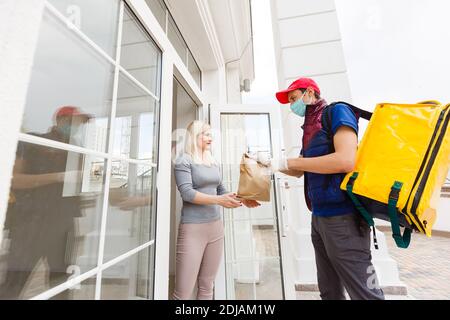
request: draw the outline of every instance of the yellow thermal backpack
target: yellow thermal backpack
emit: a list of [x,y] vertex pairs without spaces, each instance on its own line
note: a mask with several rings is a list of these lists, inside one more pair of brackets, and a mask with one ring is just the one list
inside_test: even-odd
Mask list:
[[[440,196],[440,191],[448,172],[450,160],[450,135],[449,131],[450,111],[450,104],[443,105],[436,101],[427,101],[416,104],[406,104],[382,103],[377,105],[371,117],[366,131],[358,148],[356,164],[354,170],[346,175],[339,188],[346,191],[356,207],[371,227],[375,230],[373,218],[380,218],[391,222],[393,237],[398,247],[405,248],[409,246],[412,231],[416,230],[429,236],[436,218],[436,210]],[[405,228],[402,235],[400,228],[401,226]]]

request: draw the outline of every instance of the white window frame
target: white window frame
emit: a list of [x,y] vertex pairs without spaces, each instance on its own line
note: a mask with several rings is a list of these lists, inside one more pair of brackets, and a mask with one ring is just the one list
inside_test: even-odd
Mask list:
[[154,300],[168,300],[169,280],[170,240],[171,223],[170,218],[170,196],[171,190],[170,179],[166,179],[171,175],[171,154],[172,125],[173,79],[174,75],[199,107],[199,114],[203,119],[202,107],[207,104],[204,95],[200,88],[170,42],[166,34],[144,0],[125,0],[138,18],[141,23],[157,44],[162,52],[162,69],[160,115],[159,153],[157,177],[157,214],[155,246]]
[[160,99],[137,80],[116,61],[120,61],[121,48],[118,44],[115,60],[111,57],[82,31],[78,29],[61,13],[47,1],[44,2],[44,8],[59,20],[67,24],[76,35],[114,66],[113,104],[110,116],[110,132],[114,132],[114,127],[119,77],[120,73],[124,74],[137,86],[159,102],[159,139],[158,144],[159,150],[157,159],[153,159],[151,163],[147,160],[129,159],[111,154],[113,139],[109,140],[106,152],[92,150],[22,133],[19,133],[19,141],[45,146],[92,156],[104,158],[107,162],[105,173],[105,186],[109,186],[112,159],[138,164],[147,164],[156,169],[156,184],[152,187],[156,188],[157,195],[156,204],[156,228],[155,238],[107,262],[103,262],[105,242],[108,202],[108,191],[105,187],[103,202],[98,261],[97,267],[71,278],[67,281],[35,296],[30,299],[37,300],[48,299],[79,284],[89,278],[96,276],[95,300],[101,299],[101,281],[102,271],[116,264],[145,249],[154,246],[155,250],[154,259],[153,290],[153,299],[168,299],[169,269],[170,214],[164,214],[170,211],[170,179],[164,179],[171,175],[171,150],[173,77],[175,76],[183,85],[198,106],[198,118],[203,119],[203,106],[206,105],[204,96],[200,88],[170,42],[165,32],[161,27],[144,0],[123,0],[120,4],[118,43],[121,44],[122,30],[122,20],[126,3],[161,51],[161,70]]
[[153,168],[157,168],[157,162],[146,160],[132,159],[111,154],[114,141],[113,136],[117,104],[117,100],[119,81],[119,75],[122,73],[134,84],[146,93],[152,97],[155,101],[160,102],[159,98],[136,79],[123,67],[119,64],[121,53],[121,49],[123,17],[125,9],[125,2],[120,1],[118,23],[117,46],[115,60],[111,57],[82,31],[77,28],[58,10],[46,0],[44,4],[44,9],[55,17],[61,22],[65,23],[80,39],[86,43],[97,53],[106,59],[114,68],[113,92],[110,119],[110,138],[106,152],[97,151],[77,146],[67,144],[23,133],[19,133],[19,141],[30,143],[96,157],[104,158],[107,162],[105,173],[105,177],[102,213],[101,216],[100,238],[98,251],[97,267],[76,276],[61,284],[39,294],[30,299],[37,300],[48,299],[58,294],[79,284],[83,281],[96,275],[95,296],[96,301],[101,298],[101,287],[102,271],[116,264],[145,249],[155,245],[155,239],[151,239],[147,242],[125,253],[106,262],[103,261],[105,244],[109,194],[107,189],[110,180],[112,159],[137,164],[146,164]]
[[[21,141],[102,158],[107,159],[106,173],[104,185],[108,186],[110,178],[112,159],[138,164],[146,164],[157,169],[156,181],[157,195],[157,212],[161,213],[170,211],[170,181],[158,178],[170,176],[170,167],[171,147],[172,116],[172,90],[174,73],[189,89],[189,93],[200,107],[204,104],[202,92],[177,53],[144,0],[126,0],[120,3],[119,27],[117,44],[121,43],[122,33],[122,19],[124,12],[125,3],[130,7],[146,30],[159,47],[162,56],[161,77],[161,99],[145,87],[116,61],[120,61],[121,46],[118,45],[115,60],[80,30],[74,27],[68,19],[47,1],[44,8],[59,20],[72,27],[72,31],[98,53],[114,66],[113,103],[110,116],[110,132],[114,132],[119,76],[120,72],[125,74],[133,83],[160,103],[159,144],[158,159],[154,159],[151,163],[147,160],[140,160],[125,158],[108,153],[112,149],[113,139],[111,138],[106,152],[97,151],[29,135],[25,133],[19,133],[19,140]],[[102,271],[116,264],[145,249],[155,246],[155,264],[153,294],[153,299],[167,299],[168,295],[169,245],[170,215],[161,214],[157,215],[156,233],[155,238],[107,262],[103,262],[108,208],[108,193],[105,188],[103,202],[99,249],[97,267],[74,277],[63,283],[39,294],[31,299],[48,299],[96,275],[95,299],[101,299],[101,283]]]

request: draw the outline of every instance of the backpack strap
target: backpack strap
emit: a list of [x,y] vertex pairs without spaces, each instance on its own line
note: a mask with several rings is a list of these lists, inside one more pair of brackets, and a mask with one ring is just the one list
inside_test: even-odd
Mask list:
[[322,116],[322,127],[326,132],[328,137],[330,148],[330,152],[334,152],[334,147],[332,131],[332,110],[336,104],[342,104],[348,107],[354,112],[357,119],[362,118],[366,120],[370,121],[373,113],[359,108],[346,102],[338,101],[339,102],[334,102],[328,105],[324,110]]
[[397,215],[397,204],[399,196],[400,191],[403,185],[404,184],[400,182],[396,181],[391,188],[391,191],[389,195],[388,206],[388,211],[390,219],[392,231],[392,236],[396,243],[397,247],[402,248],[408,248],[410,243],[412,230],[406,227],[402,236]]
[[[328,147],[329,153],[333,153],[335,151],[334,146],[332,130],[332,122],[331,113],[335,103],[333,103],[329,105],[323,110],[321,121],[323,130],[326,132],[327,136]],[[322,185],[323,191],[327,189],[331,183],[332,178],[332,174],[327,174],[324,179],[323,186]]]
[[[334,102],[330,104],[324,109],[321,120],[322,124],[322,127],[325,131],[327,135],[329,153],[335,152],[333,137],[332,128],[332,110],[336,104],[343,104],[350,108],[355,114],[357,121],[360,117],[370,121],[372,113],[364,110],[345,102],[339,101],[338,102]],[[328,188],[331,182],[333,174],[328,174],[324,180],[323,188],[324,190]]]
[[358,211],[362,216],[369,226],[371,229],[372,227],[374,245],[375,249],[379,249],[376,234],[375,224],[373,218],[369,212],[368,212],[364,206],[358,199],[353,192],[353,189],[354,183],[357,178],[359,173],[358,172],[354,172],[347,182],[346,187],[347,193]]
[[329,149],[330,153],[334,153],[334,147],[332,129],[332,110],[336,103],[332,103],[325,108],[323,112],[321,122],[322,120],[322,127],[325,131],[327,134]]
[[329,105],[342,104],[346,105],[349,107],[354,111],[357,116],[357,118],[362,118],[368,121],[370,121],[371,117],[372,117],[373,113],[357,107],[349,103],[340,101],[339,102],[335,102]]

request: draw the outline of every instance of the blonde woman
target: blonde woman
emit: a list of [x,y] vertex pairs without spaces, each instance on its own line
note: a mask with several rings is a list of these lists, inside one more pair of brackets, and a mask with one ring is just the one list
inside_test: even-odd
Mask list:
[[257,201],[239,199],[235,193],[228,193],[222,183],[220,170],[218,165],[211,155],[210,147],[212,142],[210,126],[200,121],[194,121],[187,126],[185,152],[176,161],[174,169],[177,186],[183,200],[183,204],[176,248],[176,266],[175,289],[172,298],[183,300],[191,298],[196,282],[198,283],[197,300],[211,300],[213,296],[214,281],[223,253],[224,230],[220,215],[220,206],[227,208],[236,208],[244,205],[248,207],[255,207],[260,205]]

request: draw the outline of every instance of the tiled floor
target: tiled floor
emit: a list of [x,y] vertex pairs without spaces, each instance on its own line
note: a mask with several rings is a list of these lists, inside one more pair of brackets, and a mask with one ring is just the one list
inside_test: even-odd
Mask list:
[[[443,299],[450,299],[450,237],[434,236],[430,238],[417,233],[413,235],[410,247],[406,249],[397,248],[391,236],[391,231],[384,231],[391,256],[398,263],[401,280],[408,286],[408,296],[386,296],[387,300],[398,299],[430,299],[434,300]],[[256,285],[235,283],[236,298],[253,299],[256,292],[256,299],[280,299],[280,294],[278,289],[280,281],[279,269],[276,264],[266,263],[260,266],[262,271],[260,280]],[[274,229],[254,229],[253,233],[259,253],[263,256],[278,256],[276,233]],[[318,292],[297,292],[297,300],[316,300],[320,299]]]
[[[320,300],[320,296],[318,292],[297,292],[297,300]],[[387,300],[410,300],[414,299],[414,298],[408,295],[409,296],[393,295],[386,295],[385,298]],[[348,296],[347,299],[349,299]]]
[[[411,243],[409,249],[403,249],[397,248],[393,239],[390,231],[384,231],[389,249],[390,256],[397,261],[399,267],[400,277],[408,289],[408,296],[386,296],[386,300],[402,300],[407,299],[430,300],[446,300],[450,299],[450,237],[433,236],[431,239],[419,233],[413,234]],[[318,292],[297,292],[297,299],[302,300],[316,300],[320,299]]]
[[259,258],[265,259],[257,263],[259,274],[259,280],[255,283],[241,283],[236,280],[234,286],[235,290],[235,299],[243,299],[250,300],[254,299],[275,300],[282,299],[282,285],[278,243],[277,234],[276,229],[272,228],[254,226],[252,235],[255,241],[256,250]]
[[411,243],[408,249],[403,249],[397,248],[391,236],[391,231],[386,231],[385,233],[391,257],[397,261],[399,268],[401,280],[408,286],[408,294],[412,296],[416,299],[429,299],[434,300],[441,299],[450,300],[450,237],[434,236],[429,238],[421,234],[416,233],[412,235]]

